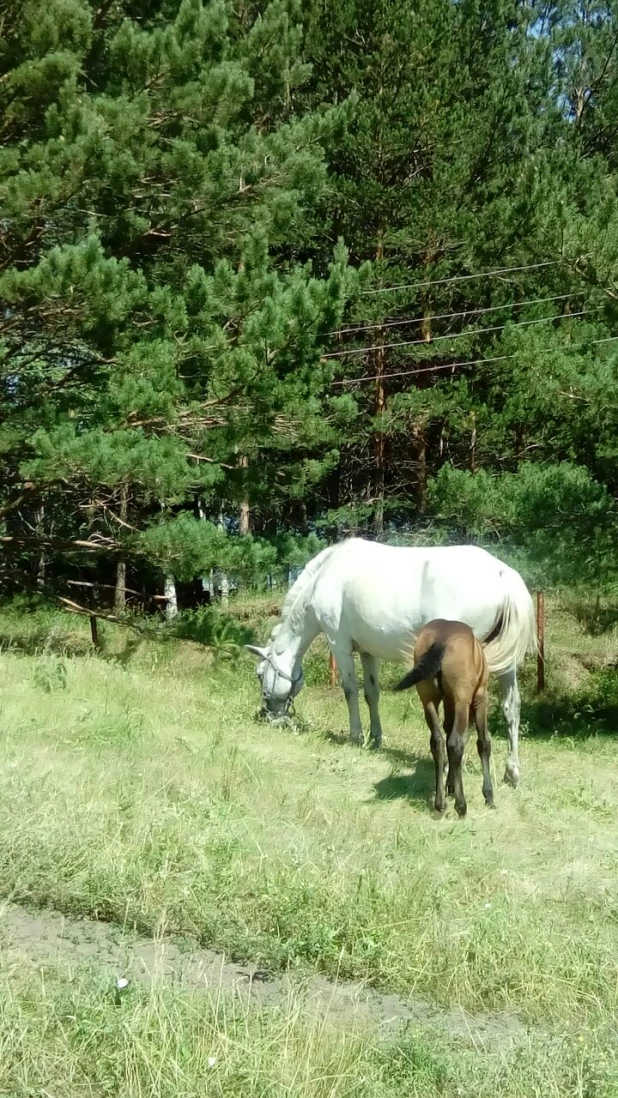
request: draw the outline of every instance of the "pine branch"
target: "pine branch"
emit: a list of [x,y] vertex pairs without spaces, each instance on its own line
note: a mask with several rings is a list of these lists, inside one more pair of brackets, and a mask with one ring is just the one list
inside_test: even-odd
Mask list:
[[45,548],[60,552],[85,551],[96,553],[126,553],[126,547],[115,541],[101,537],[89,540],[85,539],[68,539],[58,538],[46,535],[29,536],[25,535],[2,535],[0,539],[0,543],[8,548],[41,550]]

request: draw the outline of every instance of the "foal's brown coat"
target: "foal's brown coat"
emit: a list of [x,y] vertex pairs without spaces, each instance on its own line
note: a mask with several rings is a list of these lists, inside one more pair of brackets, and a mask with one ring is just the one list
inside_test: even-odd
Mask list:
[[461,622],[436,619],[425,626],[417,638],[414,651],[414,666],[395,687],[400,690],[415,685],[424,708],[425,718],[431,733],[430,745],[435,764],[436,782],[435,809],[442,812],[445,807],[444,782],[444,740],[438,714],[439,704],[444,702],[444,727],[448,757],[447,793],[454,794],[457,813],[463,817],[467,810],[462,778],[462,762],[469,725],[473,719],[477,730],[477,746],[483,769],[483,792],[487,806],[493,806],[493,790],[490,772],[491,741],[487,725],[487,697],[488,667],[483,648],[469,627]]

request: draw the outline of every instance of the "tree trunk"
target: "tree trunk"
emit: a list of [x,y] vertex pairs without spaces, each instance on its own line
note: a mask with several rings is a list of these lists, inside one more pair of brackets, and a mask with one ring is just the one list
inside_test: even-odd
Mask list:
[[424,511],[427,497],[427,471],[426,448],[426,437],[423,422],[419,421],[413,426],[412,437],[412,442],[416,467],[416,494],[419,511]]
[[374,532],[377,538],[382,535],[384,526],[384,507],[385,473],[384,465],[385,445],[384,434],[379,424],[383,417],[385,404],[384,381],[384,347],[379,345],[376,349],[376,371],[375,414],[378,421],[378,429],[375,434],[374,446],[375,450],[375,498],[374,521]]
[[468,466],[471,473],[476,473],[476,453],[477,437],[476,418],[475,413],[473,410],[471,416],[471,433],[469,451],[469,457]]
[[[412,428],[412,446],[416,470],[416,498],[419,511],[423,512],[426,506],[427,492],[427,461],[426,448],[427,450],[425,423],[421,416],[414,421]],[[431,320],[431,302],[426,299],[421,327],[422,338],[428,343],[432,341],[433,335]]]
[[165,578],[164,591],[164,595],[166,599],[165,617],[169,621],[173,620],[178,614],[177,592],[176,591],[175,579],[172,574],[168,574]]
[[[244,487],[244,495],[239,506],[239,532],[240,536],[245,536],[249,534],[250,530],[250,507],[248,499],[246,495],[246,487]],[[240,455],[238,459],[238,464],[240,468],[247,469],[249,464],[247,455]]]
[[227,607],[229,600],[229,579],[227,571],[222,571],[220,577],[220,600],[222,606]]
[[[126,593],[127,563],[126,558],[119,558],[116,570],[116,580],[114,606],[116,612],[121,613],[125,610],[126,604]],[[127,523],[128,511],[128,485],[126,482],[121,485],[120,492],[120,502],[119,517],[123,523]]]
[[[208,592],[211,603],[214,596],[213,569],[210,569],[209,574],[201,576],[201,584],[203,592]],[[200,521],[206,521],[206,514],[202,500],[198,499],[197,507]]]
[[[385,441],[382,426],[385,404],[384,378],[385,350],[383,344],[384,332],[380,327],[377,331],[378,343],[375,350],[375,372],[376,376],[374,413],[377,421],[377,429],[374,436],[375,477],[375,487],[374,532],[376,537],[381,537],[384,529],[385,453]],[[376,261],[380,261],[383,257],[383,239],[380,231],[376,252]]]
[[[220,594],[220,601],[223,606],[227,606],[229,601],[229,579],[227,571],[221,570],[220,573],[220,582],[219,586]],[[223,513],[220,511],[218,522],[219,529],[224,530],[225,528]]]
[[[46,555],[42,550],[38,558],[36,572],[36,586],[38,590],[42,590],[45,584],[46,568]],[[44,512],[43,503],[40,508],[37,509],[35,517],[36,527],[37,532],[40,536],[43,532]]]

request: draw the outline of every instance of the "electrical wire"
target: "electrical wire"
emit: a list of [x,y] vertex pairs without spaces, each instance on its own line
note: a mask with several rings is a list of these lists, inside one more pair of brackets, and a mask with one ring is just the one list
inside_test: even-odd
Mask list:
[[513,273],[544,268],[557,264],[556,259],[533,264],[495,269],[491,271],[465,275],[453,276],[438,279],[423,281],[411,284],[402,284],[390,287],[383,287],[361,292],[361,296],[367,296],[397,291],[407,289],[414,290],[436,285],[442,285],[484,278],[490,278]]
[[[438,341],[456,339],[505,330],[507,327],[512,328],[527,327],[556,320],[565,319],[564,314],[557,314],[553,316],[517,322],[509,322],[505,324],[444,335],[438,335],[429,339],[418,339],[386,344],[376,344],[365,347],[348,349],[336,352],[331,352],[321,356],[322,360],[360,355],[365,353],[419,345],[430,346]],[[580,310],[580,311],[568,314],[568,318],[580,317],[594,310]]]
[[[397,378],[444,370],[453,370],[457,368],[508,360],[517,358],[516,354],[503,355],[445,364],[422,366],[410,370],[352,378],[334,380],[332,384],[338,386],[378,380],[388,381],[392,378]],[[585,350],[588,346],[608,343],[618,340],[618,335],[590,341],[567,349],[571,351]],[[555,348],[540,349],[537,353],[555,353]]]
[[457,318],[488,313],[510,308],[520,308],[539,304],[565,300],[581,295],[586,291],[582,290],[566,294],[556,295],[548,297],[508,303],[500,305],[467,309],[455,312],[436,314],[413,318],[388,318],[380,323],[344,328],[326,334],[333,337],[375,330],[412,325],[418,323]]

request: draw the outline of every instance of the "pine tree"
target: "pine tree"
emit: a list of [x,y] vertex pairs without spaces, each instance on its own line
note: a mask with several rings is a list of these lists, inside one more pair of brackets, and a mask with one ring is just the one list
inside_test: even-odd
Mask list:
[[[93,10],[86,0],[34,0],[7,6],[1,56],[4,123],[0,163],[2,219],[0,265],[4,513],[23,515],[24,494],[32,506],[53,497],[63,520],[37,535],[53,550],[116,554],[119,561],[116,586],[121,591],[127,552],[170,567],[180,537],[193,539],[186,554],[195,575],[238,554],[216,527],[217,515],[237,513],[240,500],[272,494],[291,454],[323,430],[320,397],[329,372],[318,364],[324,333],[338,324],[351,283],[341,247],[316,277],[297,255],[325,186],[322,142],[340,120],[340,111],[316,113],[296,108],[295,95],[307,71],[298,54],[300,35],[295,7],[277,0],[249,18],[218,0],[142,5],[125,0]],[[199,522],[186,513],[204,500],[209,521]],[[28,545],[30,535],[13,525],[7,537]],[[250,538],[240,560],[261,552]]]
[[[519,181],[549,125],[548,104],[552,80],[549,45],[529,33],[536,16],[532,9],[502,0],[486,5],[430,0],[414,10],[397,0],[376,6],[355,0],[335,6],[307,0],[308,53],[314,65],[310,103],[356,100],[345,139],[338,135],[328,152],[335,183],[329,198],[330,236],[344,235],[354,262],[372,261],[374,294],[361,299],[352,319],[361,327],[356,342],[367,350],[341,358],[341,379],[367,376],[367,383],[340,387],[349,394],[341,412],[356,423],[355,438],[344,459],[353,467],[347,479],[358,500],[364,493],[370,505],[357,509],[357,521],[370,514],[379,533],[384,505],[397,520],[424,513],[429,475],[443,459],[453,436],[476,437],[473,401],[462,386],[439,384],[449,363],[483,357],[492,337],[476,334],[475,311],[533,298],[536,280],[448,282],[449,277],[522,263],[531,251],[522,228],[526,214]],[[418,290],[388,293],[385,286],[420,283]],[[452,328],[469,329],[469,338],[445,340]],[[526,317],[527,313],[507,309],[499,318]],[[460,322],[440,316],[459,312]],[[355,351],[348,335],[344,350]]]

